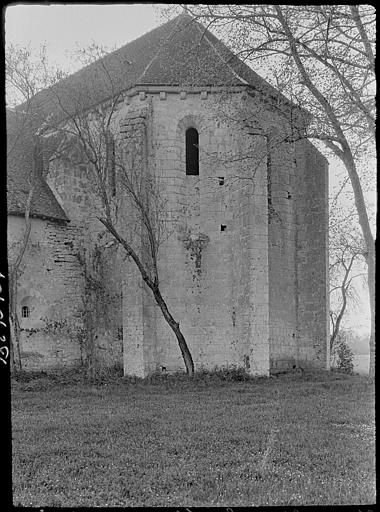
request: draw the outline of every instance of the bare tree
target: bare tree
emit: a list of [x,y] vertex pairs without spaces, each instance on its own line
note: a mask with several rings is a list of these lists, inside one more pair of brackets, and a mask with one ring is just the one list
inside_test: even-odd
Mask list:
[[366,249],[364,254],[367,267],[371,317],[370,354],[370,376],[374,377],[375,369],[375,246],[363,190],[367,178],[362,171],[363,160],[374,155],[375,117],[375,79],[374,56],[375,34],[375,8],[369,5],[317,5],[215,5],[183,6],[194,18],[203,21],[214,29],[243,60],[259,69],[284,94],[294,103],[298,103],[313,115],[313,120],[305,134],[295,129],[294,139],[307,137],[321,143],[326,149],[340,159],[347,172],[347,176],[352,188],[356,212]]
[[[32,227],[31,218],[31,208],[39,180],[45,180],[47,169],[43,162],[49,158],[53,158],[58,146],[63,144],[57,138],[50,140],[48,145],[43,147],[41,143],[41,137],[46,127],[45,118],[42,112],[31,108],[31,100],[37,93],[63,77],[63,73],[57,71],[48,66],[46,56],[46,47],[42,46],[38,55],[34,56],[29,48],[8,45],[5,54],[6,88],[7,104],[10,108],[7,112],[7,165],[20,165],[25,169],[29,169],[29,173],[23,177],[23,189],[24,195],[23,214],[25,221],[24,229],[19,241],[11,246],[12,258],[9,262],[9,293],[10,305],[9,310],[11,334],[11,340],[10,349],[12,370],[22,368],[22,363],[20,343],[20,325],[17,304],[17,294],[20,276],[22,275],[22,265],[29,241]],[[25,108],[13,108],[21,102]]]
[[331,250],[332,255],[329,266],[330,276],[330,317],[332,329],[330,337],[330,352],[333,353],[334,345],[341,328],[342,321],[350,301],[356,301],[356,296],[353,286],[353,282],[356,278],[365,276],[365,273],[361,272],[355,267],[359,260],[364,259],[365,245],[342,235],[337,242],[335,247]]
[[337,189],[334,195],[330,199],[329,229],[330,239],[329,245],[330,253],[329,257],[330,295],[330,318],[331,324],[330,351],[332,355],[340,339],[340,332],[344,324],[343,320],[348,308],[358,302],[356,287],[358,279],[366,286],[365,256],[366,247],[359,228],[353,224],[352,220],[355,216],[355,210],[352,205],[348,207],[341,198],[345,189],[344,181]]
[[[75,88],[66,88],[65,81],[49,88],[55,115],[49,117],[46,125],[51,133],[58,133],[65,139],[66,153],[60,151],[61,155],[77,164],[85,165],[88,179],[97,199],[97,218],[107,231],[113,237],[135,264],[144,282],[150,290],[166,321],[175,334],[186,368],[186,372],[191,376],[194,372],[194,363],[186,341],[178,323],[171,313],[161,291],[158,266],[159,250],[161,244],[170,234],[166,201],[162,194],[159,181],[150,170],[146,168],[141,154],[144,150],[144,139],[136,143],[130,143],[115,132],[114,125],[117,120],[117,105],[120,99],[113,82],[112,75],[103,58],[97,61],[99,73],[108,84],[110,93],[109,99],[102,104],[97,104],[89,108],[81,100],[85,97],[76,93]],[[129,222],[126,231],[126,224],[120,216],[123,202],[127,204],[134,217],[134,222]],[[94,45],[89,52],[81,51],[87,62],[100,58],[102,50]]]

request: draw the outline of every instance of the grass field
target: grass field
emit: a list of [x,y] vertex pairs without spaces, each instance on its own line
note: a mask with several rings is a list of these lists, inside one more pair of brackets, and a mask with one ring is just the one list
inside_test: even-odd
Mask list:
[[15,506],[231,506],[333,504],[375,504],[374,388],[364,377],[335,374],[307,374],[299,376],[252,380],[245,382],[228,382],[218,379],[187,380],[171,378],[151,383],[116,382],[103,386],[59,384],[47,380],[15,383],[12,390],[13,462],[13,500]]

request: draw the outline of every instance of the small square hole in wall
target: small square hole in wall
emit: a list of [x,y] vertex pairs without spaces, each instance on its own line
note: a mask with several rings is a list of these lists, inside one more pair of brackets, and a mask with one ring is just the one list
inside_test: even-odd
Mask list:
[[220,228],[220,230],[223,231],[221,232],[226,231],[227,227],[226,225],[222,224]]
[[222,177],[217,178],[219,179],[219,185],[224,185],[225,181],[225,179],[226,178]]

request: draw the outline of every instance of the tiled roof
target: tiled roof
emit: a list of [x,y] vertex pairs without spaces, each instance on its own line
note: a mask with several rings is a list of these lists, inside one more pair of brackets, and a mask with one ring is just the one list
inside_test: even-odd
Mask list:
[[[70,113],[82,111],[110,98],[139,84],[185,86],[248,85],[267,94],[277,97],[282,95],[235,55],[219,40],[187,14],[182,14],[64,79],[53,88],[46,89],[35,96],[35,101],[46,112],[51,110],[58,97],[62,107]],[[109,77],[113,78],[111,86]]]
[[33,193],[30,212],[31,217],[37,217],[60,221],[67,221],[69,220],[48,185],[43,178],[35,174],[35,161],[34,154],[35,148],[34,127],[32,122],[25,116],[11,111],[7,111],[7,206],[8,214],[19,215],[24,215],[27,198],[31,187],[31,183],[36,184]]

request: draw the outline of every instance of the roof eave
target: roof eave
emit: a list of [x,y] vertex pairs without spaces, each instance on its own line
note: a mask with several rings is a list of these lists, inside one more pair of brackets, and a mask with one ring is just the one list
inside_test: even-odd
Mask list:
[[277,107],[279,102],[287,108],[289,109],[289,114],[292,110],[297,112],[301,115],[303,120],[302,124],[305,129],[310,123],[312,119],[312,114],[305,109],[295,104],[290,100],[280,93],[279,93],[276,98],[273,94],[265,92],[252,85],[247,86],[249,96],[255,97],[257,92],[260,94],[265,102],[267,102],[273,106]]
[[[37,218],[42,220],[46,220],[60,223],[64,223],[66,224],[70,222],[70,219],[66,218],[60,217],[47,216],[42,214],[30,213],[29,217],[32,218]],[[14,210],[8,210],[7,215],[10,216],[25,217],[25,212],[22,212]]]

